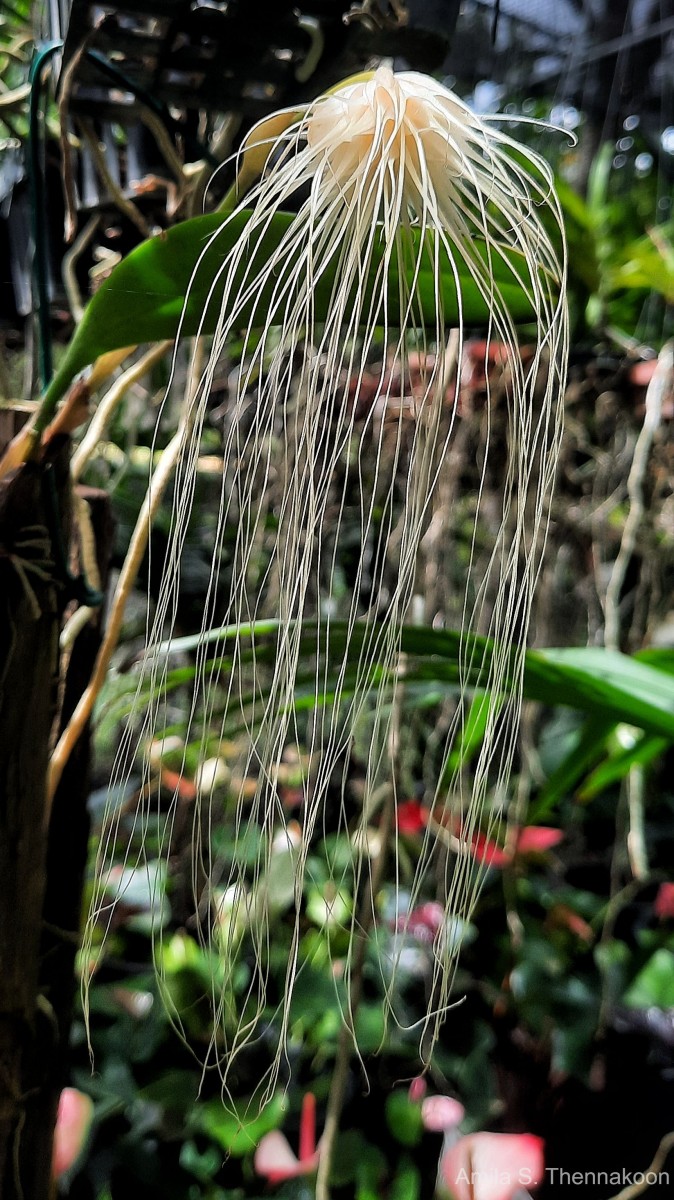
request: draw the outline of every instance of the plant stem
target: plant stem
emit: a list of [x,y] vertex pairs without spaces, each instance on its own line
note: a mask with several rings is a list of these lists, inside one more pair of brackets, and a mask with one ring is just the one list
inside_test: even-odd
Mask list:
[[377,851],[371,871],[368,886],[360,908],[358,924],[361,936],[356,948],[350,979],[347,1009],[340,1032],[333,1074],[329,1093],[316,1182],[315,1200],[330,1200],[330,1176],[355,1037],[355,1020],[362,995],[363,977],[369,932],[373,922],[376,897],[383,882],[389,843],[396,810],[396,780],[395,765],[397,761],[403,693],[401,680],[404,675],[405,657],[402,653],[399,657],[398,677],[393,700],[393,710],[389,740],[389,754],[391,766],[391,785],[388,789],[379,820]]
[[94,416],[90,423],[86,434],[73,454],[71,469],[73,479],[78,480],[90,458],[99,444],[118,405],[130,387],[147,373],[167,352],[173,344],[170,340],[154,346],[124,372],[115,382],[99,403]]
[[636,547],[639,530],[645,514],[643,487],[651,448],[655,433],[660,423],[663,397],[674,366],[674,343],[670,341],[661,350],[655,371],[646,391],[645,411],[643,424],[635,445],[633,459],[627,482],[627,492],[630,507],[623,531],[619,551],[615,561],[606,591],[604,644],[607,649],[620,650],[620,598],[628,566]]
[[642,1173],[642,1180],[627,1186],[614,1196],[611,1200],[634,1200],[649,1188],[652,1184],[652,1176],[657,1177],[669,1154],[674,1147],[674,1131],[664,1136],[660,1142],[650,1166]]
[[356,949],[349,990],[348,1007],[340,1032],[334,1068],[328,1100],[316,1184],[315,1200],[330,1200],[329,1180],[342,1110],[351,1056],[354,1046],[355,1020],[362,994],[363,975],[369,930],[372,924],[374,901],[383,881],[388,844],[393,823],[395,791],[393,785],[389,790],[382,811],[379,826],[379,847],[370,878],[370,884],[362,903],[359,921],[361,936]]
[[113,652],[118,642],[127,602],[133,588],[147,545],[152,524],[192,426],[193,416],[193,400],[200,381],[202,359],[201,342],[197,342],[194,349],[191,368],[178,428],[162,455],[142,504],[120,574],[104,637],[97,657],[92,676],[55,748],[50,761],[47,801],[47,819],[55,790],[70,755],[89,719],[95,702],[104,682]]

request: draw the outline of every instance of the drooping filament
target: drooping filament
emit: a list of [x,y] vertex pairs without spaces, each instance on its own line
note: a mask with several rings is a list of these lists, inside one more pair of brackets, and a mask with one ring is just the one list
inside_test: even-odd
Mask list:
[[[505,796],[520,709],[522,660],[559,440],[566,352],[565,265],[547,228],[562,228],[550,170],[542,159],[474,116],[458,98],[430,78],[383,69],[320,99],[270,144],[265,173],[245,199],[253,214],[240,240],[223,259],[224,299],[177,474],[170,543],[150,643],[169,640],[175,627],[184,543],[192,509],[201,433],[216,369],[245,314],[244,345],[226,417],[222,492],[185,740],[200,761],[216,759],[234,730],[245,749],[226,801],[214,785],[201,787],[193,819],[194,934],[213,950],[212,1004],[216,1019],[208,1056],[228,1071],[238,1050],[272,1022],[277,1049],[267,1082],[271,1087],[287,1039],[297,972],[305,886],[314,848],[327,832],[343,834],[351,849],[349,891],[363,895],[378,852],[374,831],[383,797],[399,802],[395,745],[406,689],[400,632],[410,617],[422,544],[448,472],[460,417],[454,372],[464,353],[461,276],[482,296],[489,313],[487,337],[501,346],[507,406],[496,449],[502,472],[500,512],[488,517],[493,539],[479,578],[473,578],[475,532],[466,538],[465,587],[454,606],[465,635],[452,700],[445,759],[465,721],[467,696],[486,696],[485,734],[469,780],[460,768],[439,778],[426,801],[436,820],[427,826],[418,863],[406,882],[411,906],[422,891],[431,859],[438,882],[437,826],[454,830],[458,853],[445,853],[440,890],[447,918],[433,945],[433,978],[424,1038],[428,1049],[446,1009],[459,945],[455,932],[472,911],[481,878],[461,846],[469,844],[492,798]],[[169,854],[173,809],[160,817],[148,746],[171,724],[165,696],[168,656],[149,652],[144,663],[135,712],[118,759],[118,781],[129,776],[138,742],[144,757],[140,826]],[[512,262],[535,317],[526,362],[520,356],[515,325],[495,277],[504,258]],[[284,858],[291,934],[284,983],[269,982],[270,939],[277,915],[279,862]],[[397,1020],[396,946],[373,910],[372,945],[380,944],[382,985],[388,1007]],[[276,211],[296,202],[304,196],[279,248],[262,268],[253,251]],[[111,913],[109,873],[116,833],[114,819],[101,846],[95,918]],[[482,488],[495,451],[488,395],[473,508],[474,530],[480,521]],[[299,806],[290,817],[279,798],[279,777],[292,756],[305,765]],[[460,311],[452,333],[446,326],[441,271],[454,277]],[[341,965],[347,986],[358,925],[355,907],[342,918],[353,935]],[[213,829],[225,813],[237,844],[215,851]],[[339,896],[348,871],[337,854],[325,896]],[[495,651],[481,662],[470,632],[494,639]],[[319,325],[315,311],[316,290],[329,287],[329,305]],[[421,276],[433,279],[433,322],[421,294]],[[247,962],[247,985],[233,1001],[238,960]],[[358,744],[359,802],[353,800],[351,752]],[[271,644],[250,626],[271,618]],[[388,874],[398,881],[402,869],[393,845]],[[213,626],[230,629],[228,640],[214,641]],[[369,401],[364,393],[374,371],[379,376]],[[411,371],[418,375],[412,401],[407,384]],[[161,976],[161,930],[156,957]]]

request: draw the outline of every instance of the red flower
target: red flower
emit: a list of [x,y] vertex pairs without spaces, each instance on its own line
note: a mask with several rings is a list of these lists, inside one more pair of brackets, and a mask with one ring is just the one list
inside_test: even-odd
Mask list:
[[564,837],[563,831],[550,827],[533,826],[521,828],[508,848],[503,848],[479,831],[473,833],[467,848],[472,857],[488,866],[501,868],[510,864],[514,859],[544,853],[559,843]]
[[540,1184],[544,1175],[544,1142],[532,1134],[501,1134],[480,1132],[462,1137],[447,1149],[441,1158],[440,1169],[440,1181],[445,1195],[453,1200],[510,1200],[523,1189],[530,1190]]
[[426,827],[427,819],[427,813],[417,801],[409,800],[398,805],[396,815],[398,832],[407,836],[414,836]]
[[654,903],[653,908],[655,914],[660,920],[664,920],[674,918],[674,883],[670,882],[663,882],[659,887]]
[[512,855],[508,853],[495,842],[479,831],[472,834],[467,848],[472,857],[477,861],[493,867],[501,868],[505,866],[511,861]]
[[280,1131],[274,1130],[264,1135],[257,1146],[254,1158],[254,1166],[257,1173],[273,1184],[313,1173],[317,1168],[320,1155],[320,1144],[316,1147],[315,1114],[315,1096],[311,1093],[306,1093],[303,1099],[300,1121],[299,1142],[299,1158],[294,1154],[288,1141]]

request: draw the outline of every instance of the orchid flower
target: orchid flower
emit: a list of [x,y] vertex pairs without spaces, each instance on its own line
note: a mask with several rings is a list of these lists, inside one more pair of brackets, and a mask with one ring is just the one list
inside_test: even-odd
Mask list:
[[[222,491],[186,741],[201,743],[203,761],[218,755],[212,725],[217,704],[221,741],[232,724],[248,728],[248,746],[236,778],[256,784],[233,787],[238,838],[253,830],[262,847],[256,868],[234,850],[228,876],[215,861],[208,834],[217,808],[213,793],[200,789],[195,801],[194,889],[200,915],[216,887],[243,898],[270,867],[271,845],[288,818],[277,797],[279,766],[289,747],[312,766],[301,807],[302,838],[295,860],[294,933],[279,1013],[277,1069],[283,1053],[298,962],[304,876],[331,787],[346,793],[349,749],[358,734],[367,744],[361,824],[356,830],[344,811],[337,831],[351,837],[356,888],[362,886],[374,861],[368,831],[374,794],[391,775],[392,718],[403,681],[399,644],[415,590],[417,562],[434,500],[448,470],[458,421],[458,387],[449,387],[464,349],[464,286],[480,297],[488,315],[487,343],[500,343],[508,427],[497,448],[502,480],[501,512],[488,517],[493,543],[486,573],[472,578],[474,543],[468,546],[468,581],[460,609],[466,638],[460,665],[456,711],[447,736],[447,754],[462,726],[469,681],[492,697],[470,788],[459,768],[428,805],[454,814],[468,840],[478,827],[489,794],[506,791],[520,709],[524,643],[545,534],[546,507],[558,453],[568,334],[564,240],[550,166],[431,77],[382,68],[343,84],[299,111],[282,113],[253,129],[243,149],[239,200],[227,220],[249,208],[251,216],[217,271],[225,295],[177,468],[170,545],[150,638],[153,647],[170,639],[175,628],[183,546],[193,505],[200,436],[214,379],[231,334],[244,326],[242,363],[232,376],[226,421]],[[257,907],[244,945],[254,965],[241,1029],[233,1036],[224,1000],[242,943],[233,936],[214,973],[212,1002],[221,1028],[213,1034],[210,1054],[228,1070],[239,1048],[257,1033],[267,1001],[268,942],[273,915],[271,898]],[[173,718],[162,697],[168,656],[154,652],[146,659],[135,711],[143,745],[164,736]],[[446,918],[469,918],[483,871],[466,856],[447,857]],[[457,950],[454,940],[437,938],[434,944],[433,1007],[421,1043],[430,1047],[447,1009]],[[519,354],[515,323],[498,273],[505,267],[528,302],[535,330],[526,358]],[[303,721],[293,708],[308,627],[314,648],[311,719]],[[230,630],[231,660],[225,680],[209,659],[215,618]],[[141,826],[156,829],[156,781],[146,753]],[[256,251],[278,212],[295,207],[280,242],[266,260]],[[475,512],[478,521],[487,462],[494,448],[488,395]],[[271,664],[260,659],[253,623],[272,617],[276,640]],[[350,584],[345,588],[338,565],[355,521],[359,534]],[[418,898],[434,843],[433,830],[426,827],[412,894]],[[115,781],[129,778],[137,748],[130,734],[120,752]],[[357,399],[374,360],[381,363],[376,403]],[[396,972],[389,962],[381,969],[388,1010],[396,1016]],[[494,654],[482,663],[468,635],[475,630],[493,639]],[[115,843],[114,813],[111,831],[101,842],[100,877],[105,880]],[[456,292],[455,330],[448,332],[447,286]],[[329,291],[326,315],[317,320],[315,295]],[[335,617],[341,621],[338,655],[331,646]],[[229,569],[226,592],[219,581],[223,560]],[[404,391],[413,368],[413,395]],[[348,986],[352,955],[344,966]]]

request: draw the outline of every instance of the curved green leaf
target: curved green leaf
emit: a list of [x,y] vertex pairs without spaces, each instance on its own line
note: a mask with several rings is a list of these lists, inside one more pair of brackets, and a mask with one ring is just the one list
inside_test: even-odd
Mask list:
[[[524,661],[524,693],[526,698],[554,706],[565,706],[637,726],[645,731],[674,740],[674,682],[669,651],[663,651],[662,669],[658,669],[658,651],[649,651],[648,661],[616,652],[593,647],[526,651]],[[475,635],[408,625],[402,629],[401,649],[407,656],[405,678],[407,682],[436,682],[455,686],[461,681],[469,687],[483,687],[493,647],[492,641]],[[240,638],[256,638],[255,658],[261,662],[265,652],[258,639],[278,636],[281,625],[273,619],[252,625],[228,626],[212,630],[206,635],[186,636],[161,645],[158,652],[192,652],[200,645],[223,645]],[[357,624],[350,632],[346,623],[334,621],[321,634],[321,654],[327,643],[326,690],[331,686],[330,667],[340,665],[345,654],[349,663],[358,664],[366,635],[370,646],[377,644],[372,628]],[[315,657],[318,643],[315,625],[302,631],[302,658]],[[375,657],[364,654],[374,673],[377,668]],[[273,658],[273,642],[268,651]]]
[[[59,369],[44,398],[55,405],[78,372],[106,352],[137,344],[175,338],[179,328],[184,336],[213,332],[222,306],[226,277],[215,279],[226,256],[243,233],[251,215],[247,210],[227,220],[221,213],[192,218],[140,244],[117,265],[89,303]],[[492,253],[490,273],[504,303],[515,321],[531,320],[534,313],[517,277],[527,278],[521,254],[511,249],[505,258]],[[279,212],[257,239],[245,265],[235,272],[231,292],[235,295],[245,272],[248,280],[274,255],[294,218],[293,214]],[[436,326],[437,290],[429,246],[415,284],[415,315],[427,325]],[[465,325],[485,325],[490,314],[487,305],[464,263],[456,262],[461,286],[462,315]],[[440,283],[445,323],[457,324],[459,312],[454,274],[445,251],[439,247]],[[260,325],[282,276],[282,266],[267,286],[258,292],[236,320],[241,327]],[[334,260],[315,283],[315,321],[324,319],[332,298],[336,264]],[[397,262],[393,265],[388,282],[388,322],[394,326],[399,318],[400,292]],[[377,244],[365,289],[366,296],[372,291],[383,254],[383,245]],[[487,248],[476,239],[471,250],[486,260]],[[220,234],[206,250],[209,238],[220,228]]]

